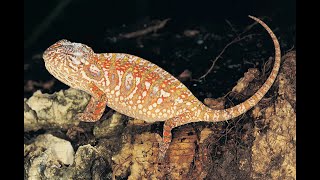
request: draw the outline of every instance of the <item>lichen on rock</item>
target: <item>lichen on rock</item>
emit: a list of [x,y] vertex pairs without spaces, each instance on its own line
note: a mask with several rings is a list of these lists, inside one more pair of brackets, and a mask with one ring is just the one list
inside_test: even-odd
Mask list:
[[41,91],[36,91],[33,96],[28,99],[24,99],[24,131],[35,131],[41,129],[50,129],[54,128],[67,129],[72,126],[79,124],[79,121],[73,118],[77,113],[83,111],[88,103],[90,99],[90,95],[82,91],[71,88],[67,90],[62,90],[53,94],[42,94]]
[[38,135],[34,142],[28,145],[25,144],[24,152],[25,160],[25,171],[26,171],[25,175],[27,179],[38,179],[49,178],[61,173],[61,169],[67,165],[72,165],[74,161],[74,151],[72,146],[70,142],[56,137],[50,134]]
[[118,135],[121,134],[125,126],[124,125],[124,120],[123,116],[119,113],[116,112],[108,119],[101,122],[102,123],[97,123],[94,128],[93,131],[94,136],[97,138],[109,137],[113,137]]
[[277,79],[279,85],[278,90],[278,96],[274,104],[271,105],[258,114],[256,112],[255,118],[260,120],[260,124],[256,126],[254,132],[255,140],[252,147],[252,172],[251,177],[254,179],[296,179],[296,125],[295,102],[295,73],[296,69],[295,62],[295,52],[293,51],[283,57],[283,65]]

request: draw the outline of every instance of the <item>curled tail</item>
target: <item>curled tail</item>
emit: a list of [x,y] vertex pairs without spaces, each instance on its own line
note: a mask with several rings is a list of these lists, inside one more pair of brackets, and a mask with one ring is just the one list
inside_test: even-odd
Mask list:
[[275,60],[274,65],[272,71],[266,81],[258,91],[252,96],[248,99],[242,103],[230,108],[222,110],[213,110],[209,108],[205,108],[206,113],[202,113],[203,117],[199,117],[205,121],[215,122],[228,120],[236,117],[248,111],[249,110],[258,103],[271,87],[275,80],[278,73],[280,67],[281,55],[280,46],[278,41],[274,33],[273,32],[264,22],[257,18],[249,15],[249,17],[256,21],[264,27],[271,37],[274,44],[275,50]]

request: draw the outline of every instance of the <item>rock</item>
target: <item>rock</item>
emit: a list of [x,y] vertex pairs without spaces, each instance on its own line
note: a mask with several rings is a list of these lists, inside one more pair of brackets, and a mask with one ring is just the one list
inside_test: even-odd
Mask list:
[[96,138],[109,137],[113,137],[118,135],[122,133],[122,131],[124,128],[124,120],[123,116],[119,113],[115,112],[108,120],[104,120],[104,121],[100,123],[96,123],[96,124],[93,130],[93,133]]
[[25,145],[25,179],[31,180],[46,179],[52,179],[56,180],[65,179],[111,179],[106,177],[111,177],[111,173],[107,174],[109,168],[100,153],[94,146],[88,145],[80,146],[75,155],[71,145],[68,141],[55,137],[50,134],[46,134],[42,135],[39,135],[31,145]]
[[62,90],[53,94],[42,94],[41,91],[36,91],[33,96],[28,99],[24,99],[24,131],[35,131],[41,129],[51,129],[56,128],[63,129],[67,129],[72,126],[78,125],[79,121],[73,118],[78,112],[82,112],[85,108],[90,99],[90,95],[82,91],[76,90],[71,88],[67,90]]
[[[117,177],[121,177],[123,178],[127,177],[129,180],[134,179],[143,179],[147,177],[151,179],[158,179],[164,177],[164,172],[157,171],[158,167],[157,158],[158,151],[156,138],[157,134],[147,132],[142,134],[138,134],[132,139],[130,137],[122,147],[121,151],[116,155],[112,157],[113,165],[112,169],[113,171],[113,178]],[[130,142],[133,140],[134,138],[134,142]]]
[[255,140],[252,147],[252,172],[251,177],[254,179],[296,179],[296,134],[295,91],[296,87],[295,80],[295,73],[296,69],[295,62],[295,52],[293,51],[284,56],[282,68],[277,79],[279,86],[278,93],[279,95],[274,104],[271,105],[258,113],[256,119],[259,119],[260,123],[257,127],[256,125],[254,132]]
[[24,149],[25,159],[25,168],[27,179],[38,179],[49,178],[58,174],[61,175],[60,171],[66,165],[72,165],[74,160],[74,151],[71,143],[65,140],[56,137],[50,134],[44,134],[38,136],[32,144],[26,145]]

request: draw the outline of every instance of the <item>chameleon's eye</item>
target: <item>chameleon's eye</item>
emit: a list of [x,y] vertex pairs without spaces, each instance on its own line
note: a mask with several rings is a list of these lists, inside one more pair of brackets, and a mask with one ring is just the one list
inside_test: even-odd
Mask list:
[[68,57],[68,58],[72,63],[76,65],[80,65],[81,64],[81,60],[79,60],[79,58],[73,54],[69,54]]

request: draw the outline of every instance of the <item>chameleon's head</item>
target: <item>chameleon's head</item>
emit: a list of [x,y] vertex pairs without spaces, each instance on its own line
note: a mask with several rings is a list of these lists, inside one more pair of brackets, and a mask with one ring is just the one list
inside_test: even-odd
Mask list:
[[47,69],[51,74],[61,81],[70,86],[76,88],[79,84],[83,83],[83,78],[81,73],[85,67],[85,66],[89,64],[90,60],[94,54],[92,49],[86,45],[79,43],[74,43],[67,40],[63,39],[50,46],[43,54],[43,58]]

